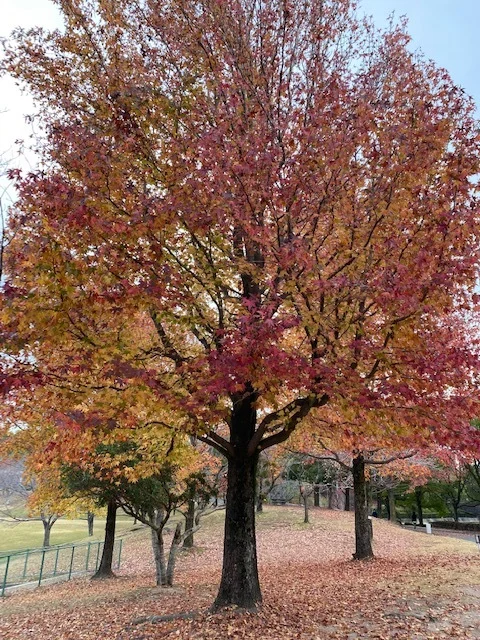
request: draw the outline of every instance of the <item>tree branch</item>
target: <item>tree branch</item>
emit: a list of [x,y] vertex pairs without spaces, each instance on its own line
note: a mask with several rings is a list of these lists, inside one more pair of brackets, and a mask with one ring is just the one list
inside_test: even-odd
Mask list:
[[365,459],[365,463],[369,465],[382,465],[387,464],[396,460],[402,460],[410,458],[414,456],[418,452],[414,451],[406,454],[397,455],[381,460],[371,460],[367,458]]
[[302,398],[298,398],[286,405],[280,409],[269,414],[263,419],[251,439],[249,445],[248,454],[252,455],[260,444],[262,438],[269,428],[277,423],[282,424],[291,413],[299,409],[302,405],[311,400],[312,395]]
[[234,451],[233,447],[230,442],[218,435],[213,432],[210,432],[204,436],[197,436],[198,440],[199,440],[213,447],[228,459],[232,458],[234,455]]
[[172,342],[166,333],[164,328],[159,319],[156,311],[152,309],[150,312],[150,316],[154,324],[155,328],[165,350],[164,355],[174,361],[177,367],[183,364],[187,360],[177,351]]
[[257,448],[261,451],[274,445],[284,442],[293,432],[297,426],[308,414],[312,408],[324,406],[328,402],[329,398],[328,394],[324,394],[320,397],[312,394],[304,398],[298,399],[288,406],[296,405],[296,409],[284,424],[282,430],[275,433],[262,440],[261,438],[268,424],[268,418],[275,414],[270,414],[261,424],[259,428],[253,436],[249,446],[249,455],[252,455]]

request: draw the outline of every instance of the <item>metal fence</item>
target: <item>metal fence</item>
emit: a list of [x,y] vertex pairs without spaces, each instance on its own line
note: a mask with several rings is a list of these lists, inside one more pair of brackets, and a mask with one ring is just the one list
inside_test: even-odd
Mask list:
[[[38,549],[29,549],[0,556],[0,597],[5,594],[6,589],[26,583],[35,583],[39,586],[43,582],[52,578],[68,580],[75,574],[84,573],[92,573],[97,570],[101,559],[104,543],[103,541],[61,545]],[[118,569],[121,561],[122,539],[115,541],[114,554],[114,568]]]

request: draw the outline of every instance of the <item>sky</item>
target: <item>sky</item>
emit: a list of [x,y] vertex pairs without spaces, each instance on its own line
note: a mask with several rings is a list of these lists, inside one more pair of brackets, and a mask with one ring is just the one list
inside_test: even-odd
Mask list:
[[[392,12],[397,16],[407,15],[409,22],[409,31],[412,37],[412,49],[422,49],[424,54],[449,71],[454,81],[461,86],[480,104],[479,42],[478,27],[480,23],[480,0],[362,0],[361,5],[363,12],[373,16],[376,23],[381,27]],[[24,140],[27,146],[32,132],[25,120],[25,116],[35,111],[31,101],[27,96],[22,96],[11,78],[0,78],[0,154],[5,158],[15,157],[15,140]],[[62,25],[56,8],[50,0],[0,0],[1,12],[0,37],[7,37],[15,26],[29,27],[39,25],[49,29]],[[31,164],[35,160],[30,156]]]

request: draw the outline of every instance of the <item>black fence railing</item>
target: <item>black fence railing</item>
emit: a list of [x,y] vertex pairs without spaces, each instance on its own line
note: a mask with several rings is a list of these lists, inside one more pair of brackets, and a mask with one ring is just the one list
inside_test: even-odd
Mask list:
[[[7,589],[26,583],[35,583],[39,585],[44,581],[51,578],[69,580],[73,575],[81,573],[92,573],[97,570],[101,559],[104,543],[103,541],[61,545],[37,549],[29,549],[24,551],[14,552],[0,556],[0,596],[4,595]],[[118,569],[121,561],[122,539],[115,541],[114,556],[114,568]]]

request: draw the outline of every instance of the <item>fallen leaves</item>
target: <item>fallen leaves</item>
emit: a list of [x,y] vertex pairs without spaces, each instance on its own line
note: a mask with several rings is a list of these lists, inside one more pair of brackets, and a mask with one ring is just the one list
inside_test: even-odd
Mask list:
[[258,519],[259,560],[264,602],[258,613],[231,609],[214,615],[208,611],[215,596],[220,576],[222,540],[220,514],[197,534],[197,549],[179,557],[177,584],[172,590],[153,587],[154,570],[150,555],[148,532],[141,531],[131,535],[126,546],[121,575],[115,580],[97,583],[82,579],[11,596],[1,603],[3,619],[0,625],[0,637],[9,640],[54,636],[58,640],[141,640],[165,639],[200,640],[248,639],[265,640],[435,640],[456,638],[479,639],[480,614],[478,603],[480,575],[479,557],[475,544],[408,531],[382,521],[375,521],[375,551],[378,557],[374,562],[364,563],[350,561],[353,545],[353,514],[316,509],[312,513],[313,524],[308,528],[298,528],[301,510],[293,507],[268,507],[264,517]]

